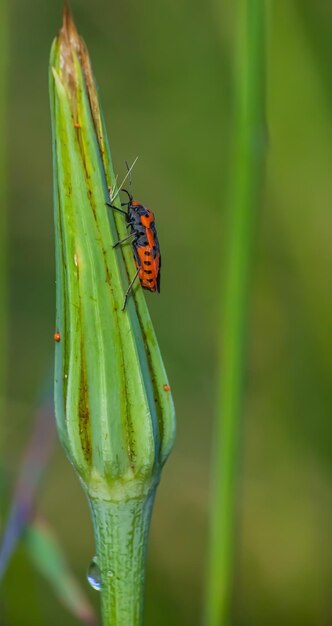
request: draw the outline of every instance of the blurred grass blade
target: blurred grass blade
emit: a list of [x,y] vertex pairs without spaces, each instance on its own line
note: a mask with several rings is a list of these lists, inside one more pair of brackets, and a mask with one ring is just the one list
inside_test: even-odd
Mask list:
[[68,610],[84,624],[88,626],[97,626],[98,622],[93,609],[88,600],[88,599],[70,570],[65,556],[58,543],[54,534],[44,520],[36,519],[26,530],[24,536],[24,544],[32,562],[41,575],[48,580],[59,600]]
[[122,216],[106,208],[109,190],[114,191],[116,183],[87,49],[78,34],[69,12],[65,8],[63,26],[52,47],[50,63],[50,95],[52,119],[56,250],[56,325],[61,339],[56,344],[55,375],[55,399],[57,426],[63,446],[79,477],[88,499],[93,519],[97,555],[102,584],[101,595],[104,625],[137,626],[141,623],[144,574],[148,532],[155,491],[163,465],[172,447],[175,427],[174,409],[163,363],[141,287],[138,281],[129,299],[127,309],[123,312],[122,307],[127,287],[136,270],[130,244],[115,251],[112,246],[126,235],[126,223]]
[[243,377],[245,366],[245,352],[248,318],[248,303],[252,265],[252,248],[255,224],[260,203],[265,147],[265,122],[264,109],[265,87],[265,0],[238,0],[236,15],[235,85],[234,104],[235,109],[233,151],[228,202],[229,212],[225,274],[225,287],[223,295],[220,382],[220,393],[216,429],[213,470],[213,485],[205,621],[205,626],[226,626],[229,622],[230,599],[232,590],[237,486],[238,454],[240,419],[243,402]]
[[54,413],[48,400],[40,409],[37,414],[32,436],[27,446],[23,457],[16,487],[7,523],[2,540],[0,551],[0,582],[6,570],[9,561],[17,543],[21,537],[22,533],[34,514],[37,492],[55,442],[55,434]]
[[[7,0],[0,0],[0,135],[1,139],[0,146],[0,344],[1,348],[0,355],[0,416],[2,422],[4,413],[7,358],[7,280],[6,276],[7,270],[7,264],[6,260],[7,252],[7,143],[7,101],[8,87],[7,83],[8,45],[8,31],[9,29]],[[2,433],[0,429],[0,451],[2,451]]]

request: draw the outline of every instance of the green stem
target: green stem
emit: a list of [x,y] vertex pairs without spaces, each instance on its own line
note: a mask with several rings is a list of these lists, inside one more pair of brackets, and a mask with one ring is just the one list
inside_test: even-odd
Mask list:
[[95,535],[97,560],[101,578],[101,591],[103,626],[140,626],[142,622],[145,569],[148,535],[154,496],[154,489],[147,497],[121,501],[90,500]]
[[227,233],[228,249],[226,255],[222,319],[222,331],[220,351],[220,394],[218,402],[218,416],[216,426],[213,471],[212,503],[205,617],[205,626],[226,626],[229,622],[229,613],[233,574],[235,523],[235,510],[237,494],[237,472],[240,420],[243,398],[243,375],[245,367],[245,351],[248,316],[248,301],[252,263],[252,244],[262,182],[265,147],[264,92],[265,38],[265,0],[238,0],[236,43],[234,140],[229,192],[229,221]]

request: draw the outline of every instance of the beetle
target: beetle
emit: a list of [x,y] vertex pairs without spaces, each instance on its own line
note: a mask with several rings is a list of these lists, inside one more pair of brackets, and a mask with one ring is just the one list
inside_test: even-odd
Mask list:
[[148,208],[144,206],[139,202],[133,199],[132,194],[125,189],[120,189],[128,195],[128,202],[121,203],[121,206],[127,206],[127,210],[121,209],[113,205],[111,201],[106,203],[108,206],[124,215],[127,223],[127,227],[131,230],[130,234],[117,242],[113,247],[114,249],[131,238],[136,268],[136,272],[127,289],[122,310],[125,310],[129,296],[137,277],[139,277],[142,287],[152,292],[156,292],[160,293],[160,279],[161,259],[160,248],[155,223],[154,213]]

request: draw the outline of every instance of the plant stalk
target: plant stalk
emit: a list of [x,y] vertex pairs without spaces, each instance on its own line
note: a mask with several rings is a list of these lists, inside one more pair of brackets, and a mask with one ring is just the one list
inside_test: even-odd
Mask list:
[[104,626],[140,626],[142,622],[142,617],[145,567],[149,529],[154,497],[154,490],[145,498],[140,498],[123,501],[89,500],[93,521],[97,556],[102,588],[102,613]]
[[264,110],[265,74],[265,0],[238,0],[237,5],[235,46],[234,125],[230,180],[228,195],[228,225],[227,236],[228,248],[226,252],[224,282],[221,313],[222,327],[220,349],[220,375],[212,475],[212,499],[205,613],[205,626],[224,626],[228,625],[233,581],[235,533],[235,514],[237,495],[240,421],[243,404],[245,359],[248,319],[248,307],[253,259],[253,239],[260,200],[266,139]]
[[[52,47],[50,61],[50,96],[53,137],[57,291],[55,382],[55,401],[58,432],[67,454],[79,477],[91,507],[96,543],[97,566],[100,570],[103,626],[141,626],[143,590],[148,531],[155,488],[159,481],[162,468],[170,452],[175,434],[175,413],[166,374],[140,283],[136,284],[125,311],[122,307],[128,283],[135,271],[134,255],[130,245],[114,251],[114,244],[127,233],[125,220],[107,207],[106,202],[117,187],[104,124],[87,48],[79,35],[69,10],[65,7],[62,28]],[[120,196],[116,194],[115,202],[120,209]]]

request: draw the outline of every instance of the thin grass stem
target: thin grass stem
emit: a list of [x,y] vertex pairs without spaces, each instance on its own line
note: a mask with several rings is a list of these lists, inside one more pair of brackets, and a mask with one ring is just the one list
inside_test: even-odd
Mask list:
[[253,239],[261,192],[265,147],[264,89],[265,41],[265,0],[237,0],[234,76],[234,127],[231,161],[231,170],[228,194],[228,223],[224,281],[221,314],[220,372],[212,479],[212,498],[205,612],[205,626],[225,626],[230,623],[229,615],[233,583],[235,533],[235,512],[237,496],[240,421],[243,405],[243,383],[245,364],[245,354],[248,320],[248,304],[250,292],[253,251]]

